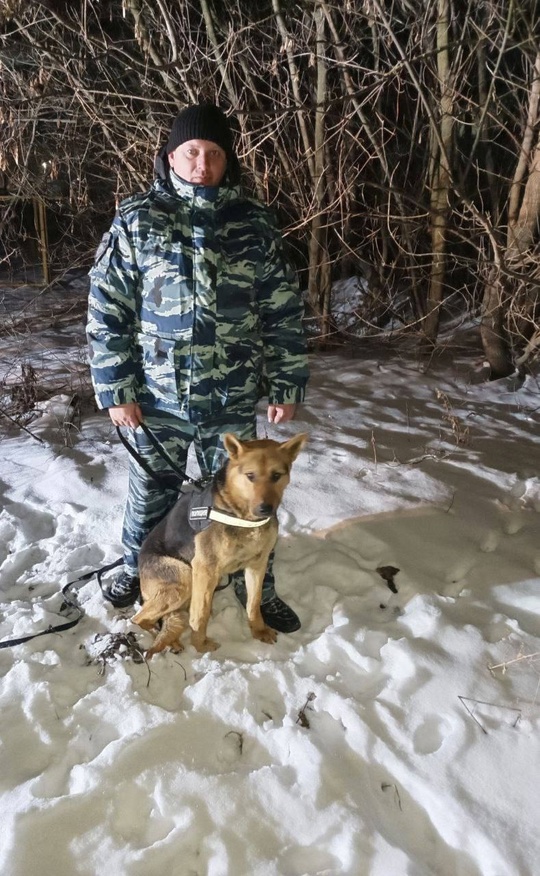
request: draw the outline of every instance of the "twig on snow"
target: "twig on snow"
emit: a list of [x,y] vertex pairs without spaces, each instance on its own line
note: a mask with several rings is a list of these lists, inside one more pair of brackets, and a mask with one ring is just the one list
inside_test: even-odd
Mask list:
[[296,723],[309,730],[310,724],[306,712],[309,706],[309,703],[313,701],[316,697],[316,693],[310,692],[307,697],[306,701],[304,705],[299,711]]

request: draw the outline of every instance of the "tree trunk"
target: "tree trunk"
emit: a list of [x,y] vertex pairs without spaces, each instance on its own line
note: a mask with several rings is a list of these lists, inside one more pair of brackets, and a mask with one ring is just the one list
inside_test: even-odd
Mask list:
[[485,355],[490,367],[490,379],[496,379],[510,375],[514,371],[505,326],[505,318],[506,308],[502,300],[502,291],[500,279],[494,268],[492,274],[485,286],[483,298],[480,331],[481,339]]
[[428,352],[436,342],[440,317],[440,312],[444,296],[446,269],[446,241],[448,220],[450,209],[451,181],[451,165],[453,130],[453,89],[450,67],[448,41],[450,24],[449,17],[449,0],[438,0],[437,43],[437,63],[440,92],[440,142],[437,158],[434,163],[431,197],[431,238],[432,262],[430,282],[426,305],[426,315],[423,321],[424,345]]
[[326,43],[325,38],[325,20],[324,13],[319,3],[315,4],[316,40],[317,51],[316,55],[317,75],[316,102],[314,134],[315,141],[314,158],[314,214],[311,224],[311,235],[309,245],[308,300],[313,312],[321,314],[321,330],[323,337],[328,335],[330,311],[330,291],[329,262],[325,213],[325,112],[327,72],[325,54]]
[[530,348],[526,344],[537,330],[540,305],[540,285],[538,279],[538,271],[531,270],[529,263],[531,249],[537,240],[540,215],[540,143],[537,143],[530,164],[527,180],[518,216],[508,228],[507,266],[515,273],[521,274],[523,280],[517,280],[518,289],[508,313],[507,321],[516,340],[517,349],[523,349],[523,345],[532,352],[534,347]]
[[[509,194],[508,222],[506,246],[506,265],[511,271],[506,280],[507,286],[515,286],[516,282],[520,283],[523,291],[512,294],[508,293],[503,300],[501,283],[488,280],[484,292],[481,328],[481,338],[493,378],[506,376],[515,370],[508,338],[507,326],[511,320],[513,334],[525,342],[529,340],[536,330],[535,320],[537,315],[539,296],[539,285],[530,275],[527,264],[527,258],[536,237],[540,212],[540,143],[533,148],[535,132],[539,117],[540,95],[540,53],[538,53],[535,62],[526,123],[520,153]],[[525,350],[534,351],[535,345],[526,345]],[[512,312],[508,309],[512,301]],[[523,363],[522,355],[519,363]]]

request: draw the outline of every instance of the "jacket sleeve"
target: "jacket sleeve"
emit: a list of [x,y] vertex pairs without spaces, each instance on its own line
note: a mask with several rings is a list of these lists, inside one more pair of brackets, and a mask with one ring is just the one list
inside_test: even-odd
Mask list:
[[90,272],[90,287],[87,332],[89,346],[91,375],[98,407],[104,408],[137,401],[137,361],[134,348],[134,334],[136,319],[136,296],[138,285],[138,272],[132,244],[125,221],[117,214],[109,232],[105,234],[97,251],[94,265]]
[[269,217],[259,295],[259,312],[261,320],[265,373],[269,388],[269,404],[291,404],[300,402],[304,399],[306,386],[309,375],[306,340],[302,324],[303,306],[296,277],[286,260],[281,236],[273,221]]

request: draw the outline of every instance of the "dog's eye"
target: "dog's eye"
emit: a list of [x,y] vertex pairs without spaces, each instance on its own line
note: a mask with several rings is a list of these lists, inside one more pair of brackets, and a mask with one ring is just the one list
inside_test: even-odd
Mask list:
[[246,475],[247,479],[251,482],[253,482],[255,479],[255,474],[252,472],[247,472]]
[[273,482],[277,482],[282,476],[283,475],[279,472],[273,472],[271,475],[270,480]]

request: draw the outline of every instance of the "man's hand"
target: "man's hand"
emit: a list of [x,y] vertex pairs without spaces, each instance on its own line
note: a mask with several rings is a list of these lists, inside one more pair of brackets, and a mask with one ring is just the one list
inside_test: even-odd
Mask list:
[[267,413],[268,422],[276,424],[288,422],[294,418],[297,405],[295,404],[278,404],[276,405],[269,405]]
[[143,420],[142,412],[138,403],[129,403],[112,407],[107,410],[112,421],[115,426],[126,426],[136,428]]

